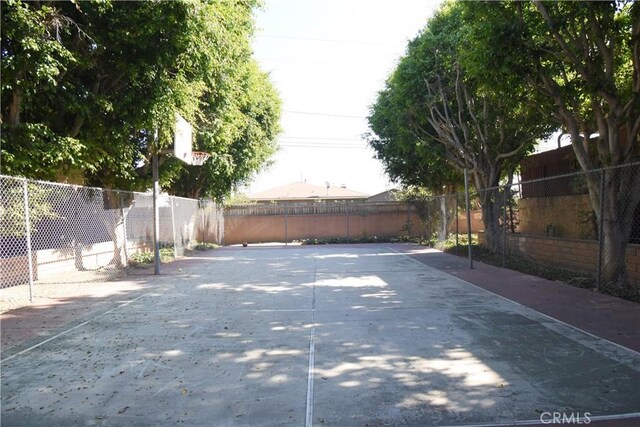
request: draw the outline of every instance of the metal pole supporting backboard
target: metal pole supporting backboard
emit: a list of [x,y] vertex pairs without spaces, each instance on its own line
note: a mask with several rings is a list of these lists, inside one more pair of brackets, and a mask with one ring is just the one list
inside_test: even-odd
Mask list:
[[153,196],[153,205],[154,227],[153,239],[154,243],[154,275],[160,275],[160,261],[159,238],[159,220],[158,197],[159,190],[158,175],[158,131],[156,130],[154,134],[154,145],[152,159]]

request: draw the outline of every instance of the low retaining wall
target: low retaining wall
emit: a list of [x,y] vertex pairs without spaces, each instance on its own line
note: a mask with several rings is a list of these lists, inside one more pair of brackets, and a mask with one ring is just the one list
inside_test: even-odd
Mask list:
[[[29,282],[29,268],[28,255],[20,256],[0,258],[0,288],[8,287],[23,284]],[[34,251],[32,254],[32,263],[34,280],[38,280],[37,259],[37,255]]]
[[[516,254],[525,258],[529,258],[539,263],[569,270],[596,274],[597,264],[598,242],[593,240],[586,240],[518,234],[510,234],[506,236],[509,253]],[[640,245],[634,244],[629,244],[627,249],[626,262],[630,280],[640,286]],[[483,232],[480,236],[480,244],[484,242]]]
[[[112,241],[93,244],[89,247],[83,247],[76,251],[72,248],[51,249],[32,251],[32,263],[33,281],[50,281],[56,277],[73,271],[96,270],[109,264],[114,259],[114,246]],[[0,258],[0,288],[7,287],[29,283],[29,270],[28,257],[25,255],[16,257]],[[131,257],[133,253],[152,250],[152,247],[144,243],[128,241],[127,246],[127,255]]]

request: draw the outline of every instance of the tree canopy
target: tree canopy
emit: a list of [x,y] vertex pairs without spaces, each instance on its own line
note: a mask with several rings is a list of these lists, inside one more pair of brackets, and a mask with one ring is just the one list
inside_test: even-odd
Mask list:
[[600,231],[605,252],[604,279],[610,292],[619,294],[631,292],[637,296],[640,292],[630,284],[625,262],[626,251],[635,213],[640,202],[640,174],[636,169],[620,167],[640,161],[640,3],[628,1],[552,2],[505,2],[463,2],[469,35],[475,40],[473,48],[466,49],[466,62],[486,87],[510,88],[522,82],[552,102],[537,106],[569,136],[577,159],[583,171],[595,171],[602,167],[615,167],[604,173],[585,173],[592,208],[604,227]]
[[260,71],[251,57],[250,40],[253,30],[252,12],[259,5],[253,0],[214,2],[187,0],[172,2],[2,2],[2,170],[6,173],[41,179],[69,181],[113,188],[148,189],[150,178],[149,160],[151,156],[154,130],[159,129],[159,149],[171,144],[176,111],[194,125],[197,150],[212,152],[212,160],[195,175],[191,168],[176,161],[165,159],[161,169],[161,185],[177,194],[221,197],[261,168],[275,149],[273,141],[278,131],[279,98],[265,74]]
[[480,196],[488,242],[491,250],[499,250],[500,241],[497,237],[499,212],[498,192],[497,188],[502,177],[510,177],[521,159],[532,149],[536,140],[545,136],[551,129],[550,124],[538,110],[529,106],[531,92],[521,85],[506,91],[481,86],[473,74],[467,71],[460,55],[469,42],[461,8],[458,3],[446,3],[430,21],[420,35],[410,42],[406,53],[380,93],[369,120],[371,127],[379,138],[371,138],[370,143],[390,171],[397,171],[408,182],[411,176],[421,176],[426,186],[440,185],[458,179],[462,170],[469,169]]

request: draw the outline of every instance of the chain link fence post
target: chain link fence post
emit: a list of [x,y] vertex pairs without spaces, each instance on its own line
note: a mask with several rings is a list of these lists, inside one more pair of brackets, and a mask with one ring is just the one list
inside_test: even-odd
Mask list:
[[598,220],[598,251],[597,256],[596,279],[596,290],[601,289],[602,283],[603,256],[604,234],[603,230],[604,224],[604,212],[605,194],[604,190],[605,186],[605,170],[601,168],[600,172],[599,191],[600,191],[599,198],[599,208],[600,214]]
[[426,201],[427,209],[427,244],[431,246],[431,238],[432,234],[431,229],[431,201],[434,200],[430,197],[427,197],[427,203]]
[[503,201],[502,205],[503,215],[503,237],[502,260],[502,267],[504,268],[506,267],[507,251],[507,212],[508,194],[506,185],[503,189]]
[[175,261],[178,257],[177,241],[176,236],[175,215],[175,211],[174,207],[175,201],[175,197],[173,196],[169,196],[171,207],[172,232],[173,239],[174,259]]
[[470,269],[473,269],[472,245],[471,222],[470,204],[469,195],[468,174],[468,170],[466,167],[464,170],[465,200],[466,211],[467,221],[467,227],[468,247],[468,251],[469,265]]
[[123,247],[124,257],[124,264],[123,262],[124,267],[127,267],[129,262],[129,258],[127,242],[127,216],[128,212],[125,208],[123,193],[119,192],[119,196],[120,212],[122,220]]
[[459,200],[458,202],[459,194],[455,192],[455,216],[456,214],[455,223],[455,244],[456,248],[455,252],[457,256],[458,252],[459,240]]
[[351,241],[351,237],[349,234],[349,202],[345,202],[345,211],[347,215],[347,242],[349,242]]
[[206,243],[206,238],[205,219],[205,206],[201,205],[199,211],[200,209],[202,224],[202,243]]
[[33,287],[34,283],[33,260],[32,252],[31,235],[30,217],[29,206],[29,200],[28,181],[25,179],[23,182],[23,191],[25,227],[25,232],[27,251],[27,258],[29,278],[29,301],[33,303]]
[[284,232],[285,246],[289,245],[288,244],[288,203],[285,203],[284,208],[285,217],[284,228]]

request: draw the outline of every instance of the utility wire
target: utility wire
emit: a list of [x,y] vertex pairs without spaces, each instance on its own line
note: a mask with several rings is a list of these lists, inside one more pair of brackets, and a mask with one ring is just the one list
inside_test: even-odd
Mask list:
[[377,42],[369,41],[349,40],[327,39],[322,39],[302,37],[287,36],[283,36],[264,34],[257,34],[256,37],[270,38],[275,39],[294,40],[307,41],[328,43],[347,44],[371,45],[376,46],[395,46],[401,43],[406,43],[406,40],[393,42]]
[[[264,58],[255,58],[259,61],[268,62],[278,62],[299,64],[318,65],[338,67],[353,69],[359,67],[369,67],[373,61],[341,62],[334,62],[312,61],[293,59]],[[376,59],[380,58],[378,55]]]
[[365,149],[370,147],[366,143],[360,144],[350,143],[342,144],[334,142],[324,143],[316,142],[294,141],[296,142],[284,142],[277,144],[281,147],[302,148],[339,149]]
[[338,149],[342,150],[349,149],[354,149],[358,150],[369,149],[365,146],[324,146],[310,145],[288,144],[280,144],[279,146],[283,148],[289,148],[312,149]]
[[366,119],[366,117],[362,116],[344,115],[325,113],[312,112],[298,111],[286,110],[282,110],[283,113],[297,114],[308,115],[320,116],[333,117],[345,118],[360,119]]
[[295,136],[280,136],[281,139],[291,139],[300,140],[304,139],[306,140],[339,141],[363,141],[362,139],[354,138],[337,138],[317,137]]

